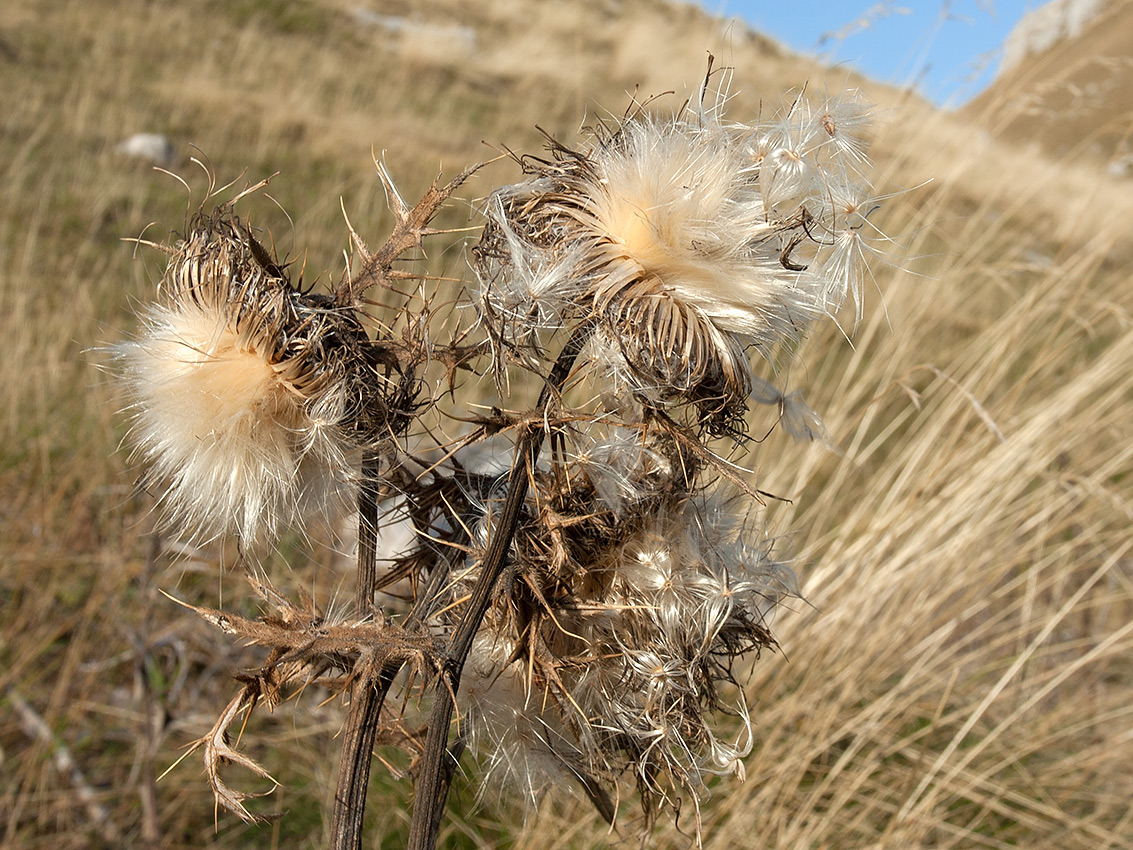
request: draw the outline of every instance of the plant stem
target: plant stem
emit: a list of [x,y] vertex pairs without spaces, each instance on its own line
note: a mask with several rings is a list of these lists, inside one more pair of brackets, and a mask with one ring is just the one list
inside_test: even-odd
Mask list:
[[377,581],[377,542],[379,475],[379,458],[374,452],[363,459],[361,484],[359,490],[358,558],[355,591],[355,602],[358,618],[365,618],[374,614],[374,594]]
[[[343,742],[338,781],[333,808],[331,850],[360,850],[363,821],[373,747],[384,697],[389,685],[379,688],[372,668],[360,671],[351,690],[351,702],[342,735]],[[359,493],[358,560],[355,594],[356,615],[361,619],[373,615],[376,579],[378,476],[378,457],[372,453],[364,459]],[[393,675],[379,679],[392,681]]]
[[[546,433],[544,427],[528,427],[521,434],[510,474],[508,490],[499,522],[482,559],[479,578],[452,641],[434,696],[433,708],[414,793],[414,807],[408,844],[409,850],[435,850],[441,821],[457,760],[447,745],[455,698],[459,688],[463,668],[475,637],[493,597],[493,592],[503,571],[517,528],[533,470]],[[560,353],[540,395],[537,410],[544,413],[553,395],[560,393],[593,329],[593,323],[588,321],[577,328]]]
[[[402,660],[385,660],[379,668],[374,659],[356,671],[356,679],[351,691],[350,709],[342,731],[343,745],[333,811],[331,850],[359,850],[361,846],[363,822],[373,750],[386,695],[404,664]],[[377,510],[378,491],[377,462],[375,458],[363,467],[365,476],[359,499],[359,560],[356,587],[356,606],[359,612],[375,613]],[[406,629],[425,617],[435,588],[427,588],[419,597],[402,622]]]

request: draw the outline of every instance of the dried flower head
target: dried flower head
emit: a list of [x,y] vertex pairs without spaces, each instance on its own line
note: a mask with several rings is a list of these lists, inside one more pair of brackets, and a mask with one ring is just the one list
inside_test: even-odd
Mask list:
[[209,217],[197,216],[186,237],[174,249],[163,280],[164,300],[146,309],[138,337],[117,347],[117,356],[134,399],[132,436],[138,451],[148,462],[146,480],[166,484],[163,495],[170,521],[182,528],[213,535],[234,528],[246,543],[270,535],[297,516],[301,496],[328,495],[348,479],[347,455],[379,437],[385,413],[375,371],[368,367],[367,336],[355,313],[335,306],[331,298],[302,292],[290,284],[285,270],[227,208]]
[[[665,437],[593,425],[575,439],[560,468],[532,470],[534,490],[527,498],[511,555],[509,591],[495,599],[477,634],[459,692],[475,748],[484,756],[484,767],[529,797],[564,783],[589,797],[612,819],[617,778],[629,774],[649,809],[687,794],[695,803],[707,773],[743,773],[741,760],[751,747],[750,718],[742,694],[725,687],[736,684],[733,662],[775,645],[766,620],[778,601],[798,592],[790,568],[771,557],[768,544],[748,526],[742,501],[713,492],[689,494],[686,476],[668,459],[675,449]],[[437,480],[446,498],[418,498],[436,511],[417,513],[419,550],[405,559],[437,571],[437,551],[447,552],[449,584],[434,603],[439,631],[459,620],[489,539],[498,532],[503,478],[468,473]],[[712,711],[721,708],[741,717],[745,729],[736,741],[721,738]]]
[[599,128],[589,149],[577,150],[552,141],[549,159],[523,158],[529,180],[497,190],[488,203],[489,224],[476,254],[485,316],[500,339],[518,349],[531,341],[531,329],[568,323],[572,318],[592,317],[618,346],[622,368],[642,396],[656,403],[672,400],[694,403],[713,432],[728,432],[742,414],[751,383],[748,347],[768,354],[777,344],[797,340],[815,316],[836,310],[847,293],[857,295],[864,252],[860,203],[849,213],[844,208],[864,159],[859,139],[846,133],[861,126],[867,112],[859,99],[843,97],[814,110],[800,96],[783,117],[767,125],[730,124],[723,121],[722,106],[687,105],[677,116],[632,115],[613,128]]

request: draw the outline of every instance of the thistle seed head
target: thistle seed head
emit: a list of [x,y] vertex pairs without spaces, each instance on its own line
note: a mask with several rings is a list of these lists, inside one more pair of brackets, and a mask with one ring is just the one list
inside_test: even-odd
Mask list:
[[[604,440],[599,431],[580,440],[562,471],[536,470],[511,554],[514,580],[492,605],[479,630],[461,686],[460,700],[468,708],[474,743],[491,771],[531,798],[548,786],[564,784],[590,795],[629,772],[648,804],[698,796],[707,773],[742,772],[740,760],[751,748],[750,715],[742,699],[724,689],[736,683],[732,663],[774,645],[766,620],[778,601],[797,592],[790,568],[771,557],[768,544],[754,542],[738,501],[712,492],[689,494],[671,478],[668,488],[660,484],[668,467],[661,448],[617,428]],[[496,479],[468,477],[460,488],[461,498],[446,500],[458,515],[429,523],[430,542],[450,536],[448,549],[454,556],[449,589],[435,603],[442,619],[455,621],[477,576],[487,538],[477,530],[494,515]],[[746,729],[736,741],[720,739],[711,712],[725,706],[741,714]]]
[[485,318],[500,338],[520,348],[531,341],[533,327],[557,327],[588,317],[618,343],[621,371],[650,404],[692,403],[711,433],[733,433],[752,387],[748,348],[768,355],[779,344],[797,342],[815,316],[835,311],[848,293],[858,304],[861,268],[867,258],[860,169],[866,163],[859,132],[869,112],[857,97],[845,96],[813,106],[800,97],[770,124],[726,124],[720,106],[688,105],[677,116],[631,115],[615,127],[600,129],[586,148],[574,149],[552,141],[549,158],[523,158],[529,180],[494,192],[487,209],[489,222],[476,254]]
[[291,285],[284,270],[241,222],[224,209],[209,217],[199,216],[172,254],[162,284],[165,298],[145,311],[138,337],[117,347],[116,354],[133,400],[132,440],[148,464],[146,480],[167,485],[163,492],[168,519],[180,528],[211,536],[234,528],[245,543],[272,535],[299,516],[301,500],[330,499],[349,479],[348,455],[380,437],[385,416],[382,388],[369,361],[367,336],[355,313],[336,308],[329,298],[301,292]]

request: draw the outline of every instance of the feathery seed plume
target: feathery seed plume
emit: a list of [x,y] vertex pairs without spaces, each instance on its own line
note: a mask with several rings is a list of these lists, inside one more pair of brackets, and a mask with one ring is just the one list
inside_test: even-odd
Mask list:
[[777,345],[799,339],[815,316],[835,311],[850,292],[858,304],[861,267],[868,251],[863,242],[859,181],[865,150],[857,134],[868,113],[860,98],[845,95],[814,108],[800,96],[781,118],[766,126],[725,123],[721,105],[689,104],[675,116],[635,114],[614,127],[598,129],[589,148],[576,150],[552,141],[549,158],[523,157],[529,180],[495,191],[487,207],[489,223],[476,253],[484,313],[500,339],[517,351],[531,342],[531,327],[558,327],[584,317],[597,318],[599,330],[618,343],[620,367],[640,395],[657,405],[672,400],[695,403],[714,433],[728,433],[742,413],[752,382],[747,348],[767,354]]
[[[734,682],[733,661],[774,646],[767,619],[779,600],[799,593],[790,568],[771,557],[767,543],[754,542],[739,501],[716,493],[689,494],[683,477],[665,457],[664,442],[615,428],[608,439],[583,439],[558,475],[550,469],[533,471],[535,489],[526,502],[512,554],[514,585],[492,605],[477,635],[461,685],[460,701],[466,708],[474,746],[485,758],[484,768],[531,798],[564,781],[591,798],[604,813],[618,777],[629,772],[649,805],[688,794],[695,803],[707,774],[726,772],[739,775],[752,740],[748,707],[721,688]],[[443,502],[443,511],[418,529],[422,549],[443,540],[452,556],[451,585],[438,603],[441,621],[459,618],[460,604],[479,577],[479,564],[500,508],[499,478],[469,473]],[[711,711],[723,707],[740,715],[749,731],[730,743],[716,734]]]
[[367,367],[367,336],[354,313],[336,307],[330,298],[300,292],[243,223],[223,208],[210,217],[198,216],[171,256],[162,285],[165,298],[145,311],[139,337],[116,348],[134,402],[132,436],[137,451],[150,463],[144,480],[167,485],[162,495],[170,523],[207,535],[235,529],[246,543],[271,535],[298,516],[301,498],[328,497],[349,479],[347,456],[380,435],[384,410],[374,370]]

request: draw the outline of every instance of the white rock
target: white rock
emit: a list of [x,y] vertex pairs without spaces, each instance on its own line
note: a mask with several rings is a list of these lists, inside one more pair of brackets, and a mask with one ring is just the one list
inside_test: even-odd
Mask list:
[[169,139],[162,134],[150,133],[138,133],[131,136],[116,146],[115,150],[119,153],[130,156],[147,160],[157,165],[167,167],[174,164],[177,159],[177,153]]
[[357,24],[378,29],[395,42],[395,47],[401,52],[428,58],[427,54],[435,54],[432,58],[443,58],[454,59],[470,56],[477,49],[477,33],[473,27],[456,24],[437,24],[407,18],[403,16],[384,15],[364,7],[356,7],[350,13]]

